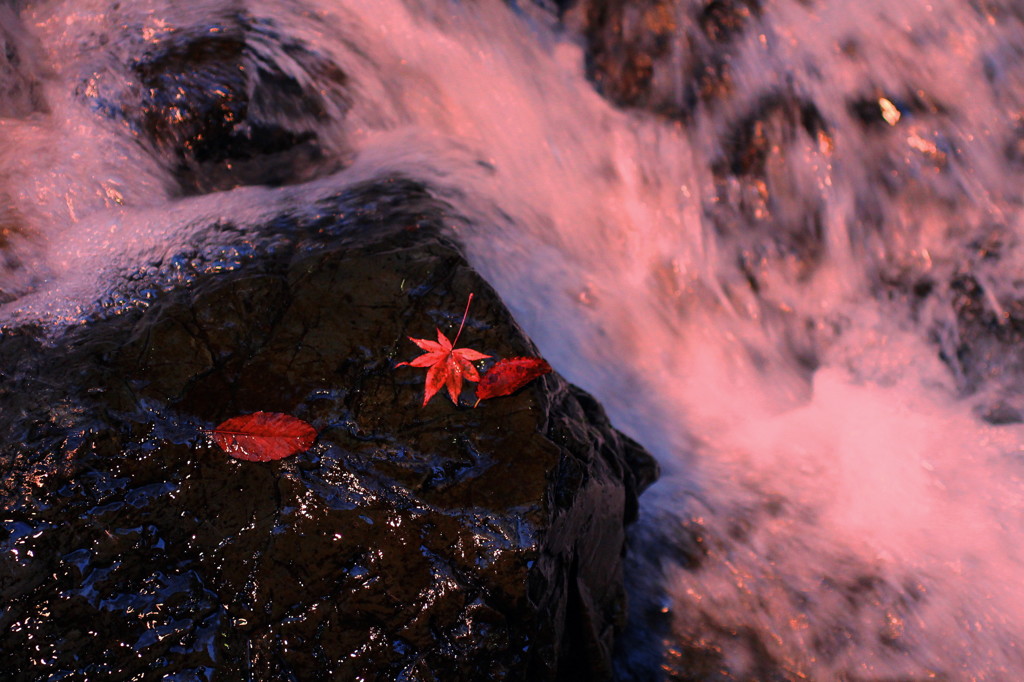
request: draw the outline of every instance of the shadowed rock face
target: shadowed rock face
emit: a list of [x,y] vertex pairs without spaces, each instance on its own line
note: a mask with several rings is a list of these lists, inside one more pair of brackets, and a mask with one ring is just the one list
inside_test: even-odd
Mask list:
[[[367,185],[274,222],[249,240],[249,255],[222,273],[194,258],[190,287],[168,287],[147,310],[133,309],[74,329],[56,343],[43,344],[32,329],[9,330],[0,341],[0,365],[8,372],[0,391],[2,526],[0,538],[0,641],[12,679],[57,678],[72,673],[117,680],[158,674],[168,679],[600,679],[610,677],[610,648],[624,615],[621,560],[625,525],[635,514],[637,493],[657,475],[654,463],[637,445],[612,429],[595,401],[554,374],[473,410],[469,392],[458,408],[441,395],[422,408],[423,370],[393,366],[420,353],[406,336],[432,337],[435,326],[453,336],[470,291],[476,294],[460,343],[500,358],[537,353],[494,293],[438,231],[443,210],[421,187],[401,180]],[[204,432],[228,417],[256,410],[288,412],[315,425],[320,437],[310,451],[273,463],[238,462],[222,454]]]

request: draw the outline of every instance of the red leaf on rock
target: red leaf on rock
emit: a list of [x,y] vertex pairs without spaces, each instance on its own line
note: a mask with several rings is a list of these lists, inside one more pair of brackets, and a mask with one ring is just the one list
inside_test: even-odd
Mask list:
[[423,406],[443,387],[447,387],[448,393],[453,403],[457,405],[462,388],[463,378],[475,382],[480,380],[479,374],[472,362],[490,357],[473,349],[467,348],[454,349],[454,345],[461,334],[473,295],[471,292],[455,341],[451,341],[437,328],[437,341],[407,337],[426,353],[408,362],[401,362],[395,366],[429,367],[426,378]]
[[544,359],[520,357],[499,360],[482,376],[476,389],[477,401],[511,394],[531,381],[551,371],[551,367]]
[[215,441],[225,453],[234,458],[249,461],[270,461],[287,457],[310,448],[318,435],[311,425],[304,421],[286,414],[260,411],[251,414],[230,418],[211,431]]

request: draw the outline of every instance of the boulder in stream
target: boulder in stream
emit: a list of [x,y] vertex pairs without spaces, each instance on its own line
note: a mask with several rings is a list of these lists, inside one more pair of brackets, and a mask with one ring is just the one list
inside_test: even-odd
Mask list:
[[[453,337],[470,292],[476,294],[460,342],[497,358],[538,353],[494,293],[440,229],[445,210],[420,184],[389,178],[359,186],[244,233],[231,225],[213,225],[192,250],[177,254],[145,282],[125,281],[121,299],[134,302],[51,336],[30,326],[5,329],[0,344],[0,432],[2,440],[0,487],[0,637],[8,679],[210,679],[597,680],[611,677],[611,645],[625,617],[622,565],[626,526],[636,514],[637,494],[656,478],[656,464],[638,445],[612,428],[596,401],[555,374],[473,409],[470,387],[457,407],[443,393],[422,407],[423,370],[395,365],[420,353],[408,337],[432,337],[436,327]],[[215,446],[208,431],[226,418],[258,410],[286,412],[313,424],[319,435],[312,449],[276,462],[239,462]]]

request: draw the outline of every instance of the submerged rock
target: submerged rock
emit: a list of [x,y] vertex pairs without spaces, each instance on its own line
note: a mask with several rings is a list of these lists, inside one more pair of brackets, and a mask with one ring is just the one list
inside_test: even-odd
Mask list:
[[0,4],[0,118],[26,118],[35,113],[49,111],[43,92],[42,75],[35,65],[37,48],[28,37],[28,33],[10,3]]
[[619,106],[644,109],[674,119],[689,120],[700,103],[713,107],[717,101],[727,97],[734,88],[731,61],[737,46],[756,23],[762,12],[761,0],[574,0],[558,3],[567,27],[582,37],[586,53],[587,73],[603,96]]
[[241,186],[295,184],[334,172],[344,165],[346,154],[340,129],[351,104],[347,74],[329,57],[317,52],[304,42],[285,34],[274,20],[239,9],[227,9],[196,26],[194,15],[164,17],[158,30],[117,2],[109,9],[121,31],[116,40],[104,35],[86,38],[97,42],[93,49],[109,53],[111,59],[125,64],[86,74],[75,94],[103,117],[126,125],[142,147],[173,177],[172,195],[204,194]]
[[[437,327],[452,336],[470,292],[476,294],[460,342],[496,357],[537,354],[499,299],[439,229],[444,211],[419,185],[391,180],[367,185],[280,219],[251,237],[249,256],[228,268],[202,267],[203,255],[193,253],[190,286],[167,286],[149,308],[133,307],[73,329],[52,343],[30,328],[8,330],[0,341],[0,364],[7,374],[0,390],[2,525],[0,540],[0,641],[10,679],[93,678],[229,679],[592,680],[611,677],[611,646],[625,614],[621,561],[627,524],[636,514],[636,495],[656,477],[656,465],[640,447],[611,428],[597,403],[553,373],[508,397],[456,406],[440,394],[422,408],[423,370],[395,365],[420,353],[406,336],[431,337]],[[235,461],[216,448],[206,431],[230,416],[258,410],[286,412],[314,424],[320,435],[310,451],[268,464]]]

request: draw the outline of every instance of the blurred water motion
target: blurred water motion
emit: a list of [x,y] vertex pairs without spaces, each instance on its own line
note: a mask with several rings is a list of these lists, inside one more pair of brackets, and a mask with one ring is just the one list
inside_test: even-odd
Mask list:
[[1021,249],[1024,143],[1024,14],[1013,0],[881,2],[588,0],[564,4],[560,20],[541,4],[427,0],[258,2],[173,4],[77,0],[0,8],[6,57],[0,58],[0,253],[0,296],[8,329],[30,321],[52,331],[136,305],[197,269],[228,270],[274,240],[253,244],[245,229],[367,178],[395,172],[423,181],[461,217],[449,225],[557,371],[599,397],[617,424],[656,454],[670,475],[645,495],[632,553],[633,627],[619,660],[622,679],[1007,679],[1024,674],[1023,550],[1024,266]]

